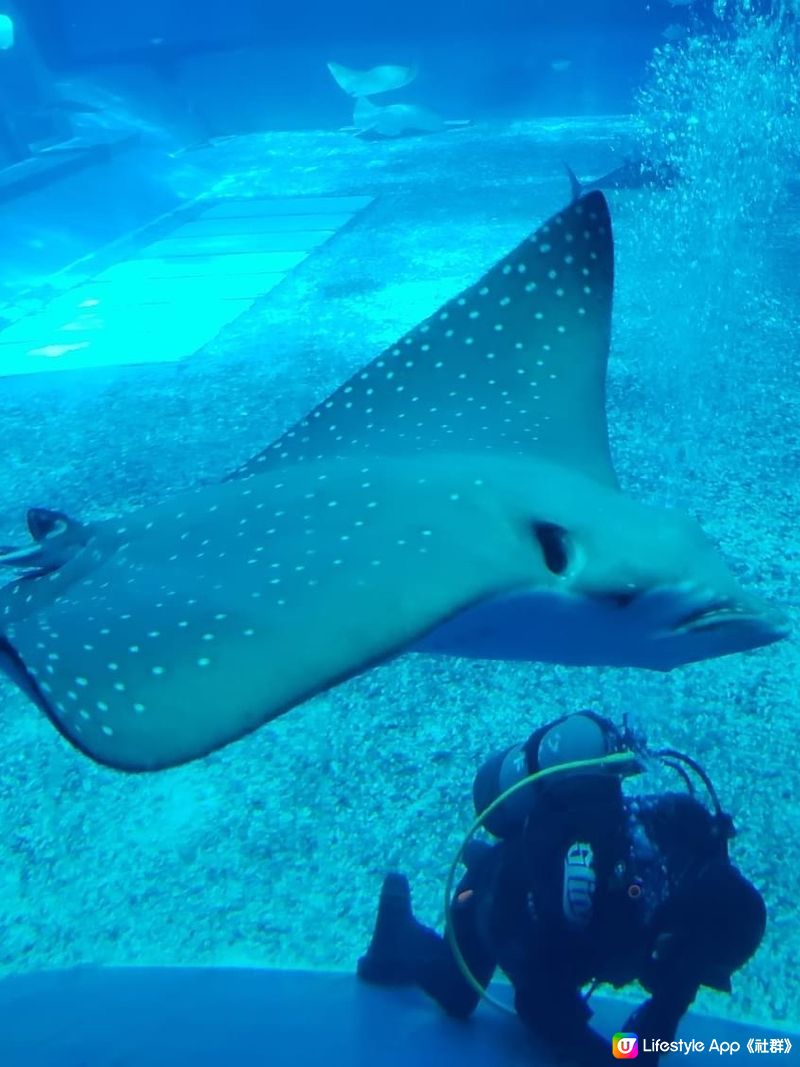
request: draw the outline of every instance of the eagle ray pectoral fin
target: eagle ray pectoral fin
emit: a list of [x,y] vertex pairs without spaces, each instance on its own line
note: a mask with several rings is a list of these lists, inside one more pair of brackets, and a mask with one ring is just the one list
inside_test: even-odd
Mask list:
[[[482,490],[454,463],[415,462],[385,461],[373,468],[344,461],[217,485],[146,511],[128,525],[127,540],[50,601],[6,627],[6,639],[47,702],[48,711],[64,734],[102,763],[130,770],[162,768],[199,757],[245,734],[312,695],[409,647],[421,633],[468,604],[521,580],[530,564],[508,517],[486,504]],[[48,591],[48,578],[29,583],[44,594]]]

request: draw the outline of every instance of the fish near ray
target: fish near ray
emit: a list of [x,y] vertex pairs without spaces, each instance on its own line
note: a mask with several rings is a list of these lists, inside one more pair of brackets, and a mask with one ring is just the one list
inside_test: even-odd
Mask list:
[[150,770],[186,762],[236,739],[311,696],[404,650],[587,664],[617,664],[658,669],[767,644],[784,635],[777,614],[741,589],[695,522],[677,513],[647,507],[620,492],[609,455],[604,399],[613,281],[613,243],[605,199],[594,192],[556,216],[471,286],[390,347],[272,445],[218,485],[209,485],[117,520],[82,525],[63,516],[30,524],[42,536],[27,572],[0,591],[0,663],[70,741],[101,763],[128,770]]

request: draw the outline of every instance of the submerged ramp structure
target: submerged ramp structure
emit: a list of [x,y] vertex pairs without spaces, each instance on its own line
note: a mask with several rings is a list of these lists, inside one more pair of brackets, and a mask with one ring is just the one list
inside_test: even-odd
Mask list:
[[362,196],[301,197],[207,199],[177,213],[172,225],[161,223],[159,237],[142,243],[134,254],[102,269],[87,281],[54,298],[42,308],[0,330],[0,377],[52,371],[179,361],[195,353],[278,284],[313,251],[351,221],[373,198]]
[[[444,1064],[477,1067],[556,1067],[553,1059],[534,1047],[522,1023],[483,1004],[469,1022],[452,1021],[421,994],[411,989],[380,989],[365,985],[347,973],[215,968],[82,968],[7,978],[0,982],[0,1061],[4,1067],[175,1067],[178,1063],[202,1067],[267,1064],[271,1067],[296,1067],[300,1064],[323,1064],[327,1067],[440,1067]],[[725,1051],[747,1057],[749,1041],[754,1052],[781,1052],[771,1062],[791,1064],[800,1053],[800,1034],[691,1013],[684,1021],[679,1036],[688,1042],[694,1040],[697,1051],[675,1053],[682,1063],[708,1063],[714,1040]],[[625,1000],[595,997],[595,1025],[609,1036],[619,1029],[631,1006]],[[498,995],[508,997],[508,987],[499,986]]]

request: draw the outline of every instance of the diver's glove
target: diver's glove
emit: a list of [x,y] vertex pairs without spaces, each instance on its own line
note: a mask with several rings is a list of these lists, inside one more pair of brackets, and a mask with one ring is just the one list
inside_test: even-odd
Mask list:
[[416,957],[415,949],[419,939],[417,935],[420,927],[413,915],[409,882],[403,874],[391,873],[386,876],[382,887],[372,939],[365,955],[358,960],[357,973],[361,979],[374,984],[387,985],[409,984],[414,981],[412,962]]
[[[668,997],[663,996],[649,998],[633,1011],[624,1024],[624,1031],[638,1034],[641,1045],[644,1038],[672,1041],[675,1037],[677,1029],[683,1014],[687,1010],[692,997]],[[660,1054],[656,1051],[645,1052],[640,1046],[638,1056],[649,1067],[656,1067],[660,1059]]]

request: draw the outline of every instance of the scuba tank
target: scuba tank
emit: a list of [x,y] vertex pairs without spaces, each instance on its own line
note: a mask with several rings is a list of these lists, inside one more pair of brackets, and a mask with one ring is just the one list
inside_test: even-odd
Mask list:
[[[509,837],[520,830],[533,809],[540,783],[535,781],[514,788],[526,778],[564,765],[564,772],[557,775],[558,780],[586,775],[615,776],[620,779],[646,772],[649,761],[656,761],[678,774],[690,797],[695,795],[695,780],[699,780],[706,792],[717,834],[723,844],[736,835],[733,821],[721,806],[716,790],[702,766],[686,754],[670,748],[648,750],[643,737],[630,726],[625,715],[621,730],[610,720],[587,709],[565,716],[536,730],[526,741],[494,753],[480,766],[473,783],[473,802],[484,829],[497,838]],[[504,793],[510,794],[490,812],[486,812]],[[626,753],[631,757],[625,760],[621,753]]]
[[[642,751],[643,744],[624,723],[622,731],[609,720],[590,710],[583,710],[563,717],[537,730],[524,742],[494,753],[479,768],[473,784],[473,801],[477,814],[485,812],[495,800],[525,778],[557,765],[596,761],[608,756],[627,751],[633,753],[630,762],[614,762],[607,768],[594,766],[589,769],[575,768],[564,773],[569,777],[587,774],[623,777],[642,772],[646,766],[635,757]],[[532,782],[514,792],[486,817],[483,827],[495,837],[504,838],[519,830],[533,807],[540,784]]]

